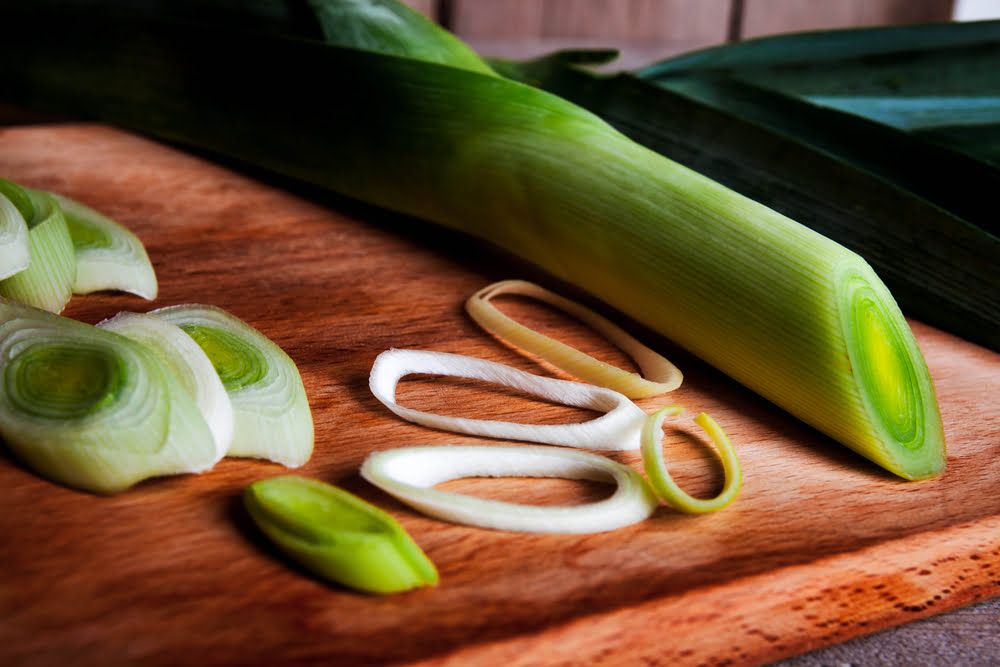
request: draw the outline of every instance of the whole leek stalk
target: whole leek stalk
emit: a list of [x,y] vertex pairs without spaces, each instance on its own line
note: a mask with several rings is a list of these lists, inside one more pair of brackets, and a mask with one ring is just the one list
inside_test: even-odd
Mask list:
[[152,20],[97,18],[66,12],[47,20],[48,39],[43,48],[28,35],[11,34],[2,44],[12,101],[74,110],[256,164],[370,202],[484,238],[577,285],[674,340],[781,407],[900,476],[914,480],[939,473],[944,467],[944,437],[930,376],[913,336],[887,289],[862,258],[817,233],[635,143],[592,114],[554,95],[496,76],[418,60],[306,42]]

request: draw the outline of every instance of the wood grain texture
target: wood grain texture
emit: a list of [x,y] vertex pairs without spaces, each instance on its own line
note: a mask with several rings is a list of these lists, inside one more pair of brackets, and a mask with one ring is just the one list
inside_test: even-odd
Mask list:
[[[668,400],[710,413],[727,429],[742,458],[746,483],[735,505],[713,516],[683,517],[665,507],[641,525],[592,537],[523,535],[460,527],[420,517],[359,480],[356,470],[369,451],[416,443],[477,442],[400,422],[367,391],[367,373],[376,354],[390,347],[416,347],[471,354],[539,372],[540,368],[480,332],[462,313],[461,302],[493,279],[524,277],[564,290],[513,259],[463,237],[309,190],[287,191],[153,142],[96,124],[0,129],[0,175],[80,199],[129,225],[144,240],[161,279],[159,306],[193,301],[217,304],[242,317],[286,349],[302,371],[316,421],[317,451],[302,473],[342,485],[393,512],[441,569],[440,587],[386,598],[358,595],[323,584],[284,562],[257,534],[240,508],[239,493],[250,481],[284,472],[277,465],[228,459],[207,474],[150,481],[114,498],[97,498],[53,485],[31,474],[5,453],[0,460],[0,665],[93,665],[382,664],[753,664],[802,652],[1000,593],[1000,414],[1000,356],[916,322],[912,324],[937,385],[949,446],[949,470],[938,480],[909,484],[891,477],[646,330],[631,328],[684,369],[686,384]],[[403,402],[459,414],[552,421],[576,418],[578,413],[467,383],[417,379],[403,383]],[[578,502],[605,494],[603,488],[566,482],[465,480],[448,487],[495,497],[554,503]],[[665,438],[671,472],[693,493],[710,493],[721,482],[688,421]],[[511,300],[501,306],[613,361],[621,358],[593,336],[546,311]],[[154,306],[133,297],[105,294],[75,298],[66,314],[91,323],[125,309],[144,311]],[[628,452],[614,458],[637,467],[640,457]],[[648,411],[665,401],[640,401]]]

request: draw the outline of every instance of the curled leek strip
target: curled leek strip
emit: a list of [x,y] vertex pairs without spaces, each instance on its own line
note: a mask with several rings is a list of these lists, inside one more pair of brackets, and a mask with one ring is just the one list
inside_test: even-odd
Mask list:
[[210,360],[198,344],[179,327],[154,316],[124,312],[98,324],[100,328],[115,332],[139,342],[154,352],[171,371],[192,397],[211,431],[216,445],[216,461],[225,456],[231,444],[234,426],[233,409],[228,395]]
[[294,476],[285,476],[254,482],[244,493],[245,506],[259,528],[285,552],[312,571],[325,578],[359,590],[380,593],[393,593],[438,583],[438,574],[434,565],[404,529],[388,514],[350,493],[320,481]]
[[27,224],[30,259],[27,268],[5,279],[0,282],[0,296],[55,313],[60,313],[72,296],[72,288],[76,275],[76,260],[66,221],[57,202],[48,193],[22,188],[9,182],[4,182],[5,191],[19,190],[24,195],[13,200],[21,212]]
[[77,265],[77,272],[73,290],[74,294],[86,294],[101,290],[119,290],[135,294],[148,300],[154,300],[158,292],[158,285],[154,270],[142,243],[131,231],[94,210],[67,197],[51,193],[62,209],[74,247]]
[[724,470],[725,480],[723,489],[716,497],[709,499],[694,498],[679,487],[670,475],[664,463],[660,445],[662,424],[667,416],[677,416],[684,409],[675,405],[661,409],[649,416],[642,429],[642,456],[644,467],[652,487],[658,495],[676,509],[684,513],[695,514],[714,512],[728,506],[738,495],[742,480],[741,467],[733,446],[720,426],[707,413],[700,413],[694,420],[709,436],[716,446]]
[[[364,478],[401,501],[427,515],[453,522],[493,529],[545,533],[591,533],[613,530],[639,522],[649,517],[656,508],[658,501],[643,477],[630,468],[600,455],[560,448],[537,446],[454,446],[408,447],[372,453],[360,469]],[[617,484],[617,489],[612,496],[601,501],[570,507],[535,506],[484,499],[433,489],[435,485],[458,478],[483,476],[496,477],[520,476],[583,479]]]
[[[470,297],[466,303],[466,311],[479,325],[502,340],[536,356],[581,380],[617,391],[630,398],[644,398],[672,391],[680,386],[683,377],[679,369],[668,360],[644,345],[624,330],[592,310],[532,283],[519,280],[508,280],[491,284]],[[502,294],[511,294],[530,297],[555,307],[588,325],[629,355],[637,364],[646,377],[616,367],[522,325],[500,311],[491,302],[492,298]]]
[[313,449],[314,435],[312,417],[301,377],[293,361],[272,341],[233,315],[217,307],[193,304],[168,307],[149,313],[178,326],[200,346],[210,360],[230,398],[234,417],[234,431],[228,454],[232,456],[263,458],[291,467],[301,466],[310,458]]
[[[624,395],[609,389],[570,381],[537,376],[501,364],[462,355],[428,351],[391,349],[376,357],[368,384],[374,396],[393,412],[405,420],[434,428],[460,433],[589,449],[610,450],[634,450],[639,448],[639,437],[646,414]],[[474,379],[509,387],[539,398],[561,404],[605,412],[602,416],[582,423],[541,425],[452,417],[421,411],[399,405],[395,397],[397,384],[402,377],[418,373]]]
[[115,493],[147,477],[208,470],[216,460],[216,447],[211,432],[187,392],[169,370],[144,346],[117,334],[33,308],[0,299],[0,373],[4,388],[0,395],[0,434],[14,454],[45,477],[62,484],[97,493]]
[[0,180],[0,281],[24,270],[28,266],[30,257],[27,226],[23,215],[13,201],[5,195],[2,180]]

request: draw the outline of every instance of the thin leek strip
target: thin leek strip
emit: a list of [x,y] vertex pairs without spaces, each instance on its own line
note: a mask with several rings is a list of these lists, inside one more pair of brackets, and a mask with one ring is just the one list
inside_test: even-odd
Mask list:
[[[624,395],[609,389],[570,381],[538,376],[497,363],[461,355],[430,351],[392,349],[382,353],[375,359],[368,384],[375,397],[394,413],[405,420],[433,428],[459,433],[596,450],[637,450],[640,445],[639,437],[646,414]],[[603,412],[603,416],[581,423],[541,425],[452,417],[417,410],[399,405],[396,400],[396,388],[400,378],[417,373],[473,379],[508,387],[551,402]]]
[[[366,460],[360,474],[367,480],[401,501],[427,515],[448,521],[491,529],[543,533],[591,533],[615,530],[644,520],[654,512],[659,503],[643,477],[630,468],[600,455],[560,448],[537,446],[502,447],[495,446],[452,445],[431,447],[408,447],[372,453]],[[601,501],[568,507],[535,506],[484,499],[433,489],[435,485],[458,478],[485,477],[551,477],[615,483],[617,487],[613,495]]]
[[28,230],[23,216],[17,207],[3,192],[2,181],[0,181],[0,281],[24,270],[29,264],[30,254],[28,240]]
[[122,312],[112,318],[99,323],[98,327],[130,338],[150,348],[171,371],[184,388],[191,396],[211,431],[216,445],[216,461],[226,455],[232,441],[234,425],[233,409],[228,395],[217,372],[201,347],[179,327],[158,317],[134,313]]
[[715,444],[723,467],[725,478],[724,487],[718,495],[710,499],[695,498],[681,489],[672,478],[665,465],[660,446],[662,424],[666,417],[679,415],[684,410],[676,405],[661,409],[649,416],[642,430],[642,457],[645,470],[654,491],[674,508],[684,513],[699,514],[717,511],[729,505],[738,495],[742,481],[741,467],[733,446],[720,426],[707,413],[700,413],[694,420],[709,436]]
[[263,335],[235,316],[217,307],[193,304],[173,306],[156,310],[149,313],[178,326],[200,346],[210,360],[230,398],[234,419],[234,429],[228,455],[268,459],[289,467],[298,467],[310,459],[314,442],[313,421],[302,380],[294,363],[283,350]]
[[0,370],[4,388],[0,395],[0,433],[13,453],[41,475],[62,484],[97,493],[116,493],[148,477],[202,471],[211,467],[217,458],[213,436],[193,401],[170,370],[149,349],[123,336],[36,309],[0,299]]
[[74,247],[77,265],[76,279],[73,288],[73,294],[86,294],[101,290],[116,290],[128,292],[149,300],[155,300],[158,292],[158,285],[154,270],[142,242],[127,228],[92,209],[69,198],[51,192],[63,212]]
[[[681,372],[668,360],[641,343],[624,330],[592,310],[532,283],[519,280],[508,280],[492,284],[473,295],[466,303],[466,311],[479,325],[502,340],[534,355],[581,380],[617,391],[630,398],[644,398],[668,392],[679,387],[683,379]],[[553,306],[587,324],[629,355],[637,364],[646,377],[624,370],[602,361],[522,325],[497,309],[490,301],[500,294],[512,294],[530,297]]]
[[377,593],[394,593],[438,583],[438,574],[435,566],[405,530],[392,516],[348,492],[317,480],[294,476],[285,476],[258,481],[247,487],[244,494],[245,506],[258,527],[287,554],[310,570],[324,578],[359,590]]
[[[0,282],[0,295],[9,299],[56,313],[61,312],[72,295],[72,285],[75,279],[76,267],[72,244],[66,222],[58,205],[51,195],[26,188],[7,182],[6,192],[10,192],[15,188],[20,190],[24,197],[14,200],[25,219],[28,231],[28,241],[30,258],[27,268],[5,279]],[[27,207],[23,202],[30,206],[30,210],[21,209]]]

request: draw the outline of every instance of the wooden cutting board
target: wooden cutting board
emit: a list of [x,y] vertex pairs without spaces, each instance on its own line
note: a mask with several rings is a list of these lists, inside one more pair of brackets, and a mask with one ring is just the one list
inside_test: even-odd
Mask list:
[[[640,401],[647,411],[668,401],[711,413],[727,429],[742,458],[746,482],[736,504],[717,514],[692,518],[663,507],[648,522],[592,536],[538,536],[467,528],[421,517],[364,483],[356,472],[368,452],[410,444],[478,441],[402,423],[368,393],[367,375],[376,354],[390,347],[423,348],[482,356],[536,372],[547,372],[484,334],[463,315],[462,300],[492,280],[522,276],[564,289],[511,258],[455,234],[302,188],[294,193],[157,143],[96,124],[0,129],[0,175],[77,198],[126,223],[145,241],[162,286],[157,306],[186,302],[214,303],[237,314],[280,344],[300,366],[316,421],[317,451],[301,473],[342,485],[396,514],[441,570],[439,587],[388,597],[364,596],[322,583],[289,564],[260,538],[242,510],[239,493],[251,481],[285,472],[274,464],[229,458],[207,474],[148,481],[117,497],[97,497],[52,485],[20,466],[4,449],[0,459],[0,664],[6,665],[348,665],[396,662],[442,665],[715,664],[758,663],[822,646],[1000,593],[1000,356],[914,321],[913,325],[938,389],[949,447],[949,470],[933,482],[907,483],[888,475],[647,330],[631,328],[684,369],[687,382],[670,397]],[[400,398],[410,405],[475,416],[554,422],[579,419],[583,413],[466,383],[429,378],[403,382]],[[447,484],[451,489],[524,502],[569,503],[599,498],[607,487],[547,480],[467,480]],[[679,482],[696,493],[709,494],[720,485],[719,473],[687,417],[664,438],[669,465]],[[510,301],[506,309],[614,362],[621,356],[587,331],[536,306]],[[92,323],[122,310],[146,311],[154,305],[124,294],[76,297],[65,314]],[[638,467],[636,453],[613,457]]]

